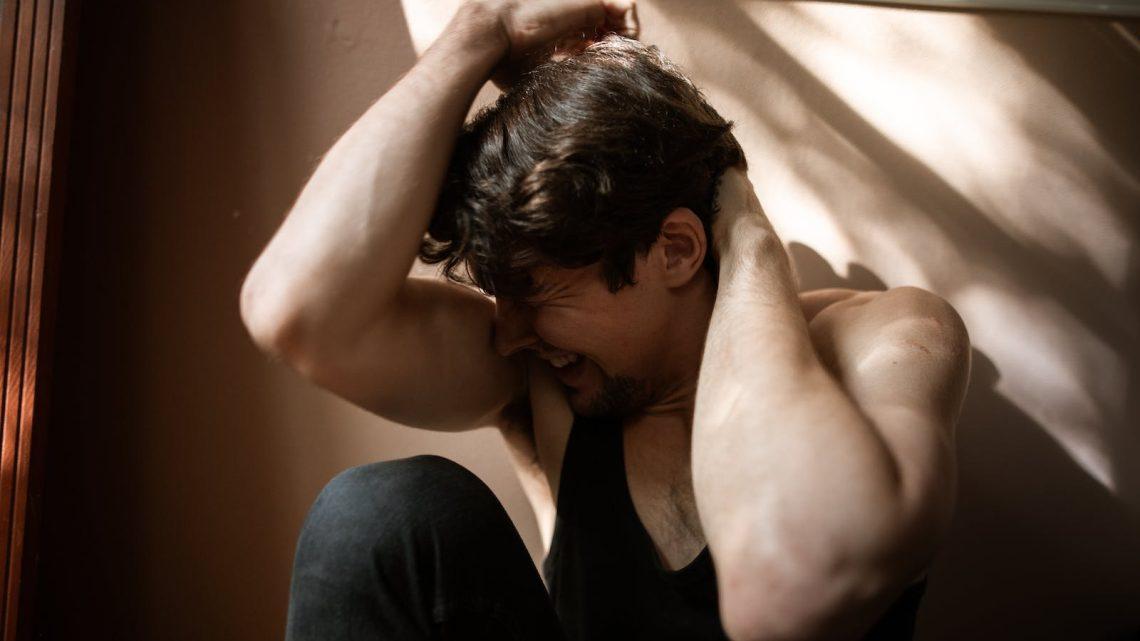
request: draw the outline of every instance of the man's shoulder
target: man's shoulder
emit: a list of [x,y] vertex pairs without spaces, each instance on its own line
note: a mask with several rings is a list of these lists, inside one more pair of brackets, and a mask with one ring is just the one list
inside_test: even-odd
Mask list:
[[950,303],[933,292],[914,286],[902,286],[884,290],[859,290],[843,288],[830,288],[805,291],[799,293],[800,304],[809,323],[822,316],[845,316],[850,321],[855,315],[864,316],[873,315],[875,320],[883,322],[924,318],[953,323],[961,319]]
[[823,311],[841,302],[849,301],[855,298],[882,293],[875,291],[858,290],[847,288],[822,288],[802,292],[798,294],[801,307],[804,313],[805,318],[809,323]]
[[954,353],[969,349],[969,340],[965,324],[951,304],[933,292],[914,286],[902,286],[884,290],[865,291],[846,289],[815,290],[801,293],[800,298],[813,342],[819,348],[835,348],[841,342],[851,351],[862,352],[886,344],[906,345],[927,353],[936,351]]

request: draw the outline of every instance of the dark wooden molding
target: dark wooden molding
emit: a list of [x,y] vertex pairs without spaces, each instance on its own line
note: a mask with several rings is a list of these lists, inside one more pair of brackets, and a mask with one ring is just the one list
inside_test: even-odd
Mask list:
[[0,400],[0,565],[3,569],[0,623],[3,641],[29,637],[28,618],[34,578],[35,546],[46,416],[51,344],[56,298],[61,204],[66,144],[70,60],[74,3],[63,0],[1,0],[0,5],[0,105],[3,125],[0,245],[0,358],[3,364]]

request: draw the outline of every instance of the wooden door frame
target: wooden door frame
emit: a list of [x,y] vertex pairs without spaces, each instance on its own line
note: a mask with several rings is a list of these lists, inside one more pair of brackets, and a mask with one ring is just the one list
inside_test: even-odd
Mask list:
[[52,343],[58,286],[60,228],[64,190],[78,2],[63,0],[0,0],[0,120],[3,124],[0,169],[2,173],[0,240],[0,379],[0,563],[0,640],[5,641],[30,638],[42,480]]

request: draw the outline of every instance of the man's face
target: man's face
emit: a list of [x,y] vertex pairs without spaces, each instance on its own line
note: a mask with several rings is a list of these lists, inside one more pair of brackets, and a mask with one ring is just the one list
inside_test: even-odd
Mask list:
[[574,413],[595,417],[632,415],[657,400],[662,384],[662,357],[667,354],[667,346],[662,344],[674,300],[639,263],[635,276],[639,282],[611,294],[602,277],[600,264],[577,269],[543,268],[532,274],[542,292],[527,301],[496,299],[495,344],[500,354],[507,356],[528,349],[548,365],[565,389]]

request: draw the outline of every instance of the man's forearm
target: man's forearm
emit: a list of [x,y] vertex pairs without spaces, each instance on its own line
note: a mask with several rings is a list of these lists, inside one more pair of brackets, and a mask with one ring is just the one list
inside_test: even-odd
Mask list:
[[326,153],[285,220],[249,273],[242,291],[242,314],[252,331],[266,341],[270,335],[288,334],[291,341],[343,341],[365,329],[402,287],[429,222],[460,127],[474,97],[506,49],[492,16],[478,14],[479,6],[473,3],[462,10],[409,72],[367,110]]
[[741,638],[795,638],[816,621],[863,587],[850,583],[862,579],[856,566],[883,540],[895,499],[895,471],[886,446],[816,356],[780,242],[765,221],[736,223],[721,260],[721,278],[703,355],[694,419],[692,452],[694,489],[702,524],[717,566],[726,629],[736,629]]

